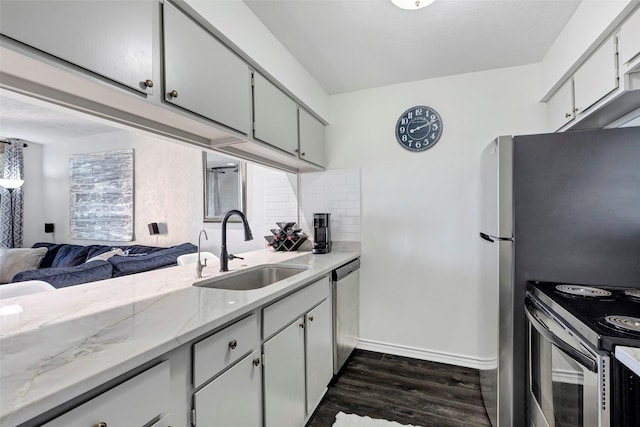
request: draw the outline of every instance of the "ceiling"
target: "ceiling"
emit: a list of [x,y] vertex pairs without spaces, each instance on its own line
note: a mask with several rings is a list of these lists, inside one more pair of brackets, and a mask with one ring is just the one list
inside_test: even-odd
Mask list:
[[66,141],[76,138],[87,137],[120,130],[119,128],[102,119],[95,118],[86,114],[45,102],[4,89],[0,89],[0,139],[15,138],[40,144],[48,144]]
[[580,0],[440,0],[422,9],[409,11],[397,8],[388,0],[243,0],[246,4],[275,36],[330,94],[341,93],[405,82],[540,62],[551,45],[579,5]]

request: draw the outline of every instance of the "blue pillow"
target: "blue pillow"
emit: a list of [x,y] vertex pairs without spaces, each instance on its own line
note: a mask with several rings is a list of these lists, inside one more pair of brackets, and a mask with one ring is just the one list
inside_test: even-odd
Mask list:
[[64,245],[60,244],[41,242],[33,244],[32,248],[46,247],[48,250],[40,264],[39,268],[47,268],[51,267],[58,252]]
[[69,245],[63,245],[58,251],[52,264],[52,267],[64,267],[77,266],[84,263],[87,259],[90,248],[89,246]]
[[25,271],[17,274],[12,278],[11,282],[18,282],[30,280],[41,280],[50,284],[56,288],[60,288],[90,282],[108,279],[112,277],[112,265],[105,261],[94,261],[77,266],[69,267],[56,267]]
[[145,255],[131,256],[113,256],[107,260],[113,267],[113,277],[118,277],[175,265],[177,265],[177,257],[184,254],[193,253],[197,251],[197,247],[190,243],[187,243],[176,246],[156,251]]

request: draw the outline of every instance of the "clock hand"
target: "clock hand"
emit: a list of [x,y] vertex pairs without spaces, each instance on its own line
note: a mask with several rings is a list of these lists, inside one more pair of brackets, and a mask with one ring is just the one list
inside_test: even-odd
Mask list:
[[431,121],[417,127],[409,130],[410,133],[414,133],[414,132],[419,130],[426,126],[430,125],[435,119]]

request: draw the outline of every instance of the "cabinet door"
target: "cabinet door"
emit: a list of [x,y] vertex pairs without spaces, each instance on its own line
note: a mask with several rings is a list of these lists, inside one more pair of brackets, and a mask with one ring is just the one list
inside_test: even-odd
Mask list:
[[255,427],[261,427],[261,367],[259,351],[255,351],[243,359],[234,366],[194,394],[194,403],[196,426]]
[[323,396],[327,386],[331,380],[333,374],[332,327],[332,313],[330,301],[328,298],[306,315],[306,370],[307,392],[307,413],[311,414]]
[[321,166],[325,166],[325,153],[324,130],[324,125],[304,110],[299,108],[299,144],[300,158]]
[[298,145],[297,106],[293,100],[263,76],[256,72],[254,76],[254,137],[259,140],[292,154],[297,155]]
[[153,78],[153,46],[154,2],[150,0],[115,1],[111,0],[79,1],[1,0],[0,5],[0,30],[2,34],[98,74],[142,92],[152,93],[152,89],[144,85],[145,81]]
[[556,131],[575,118],[573,99],[573,80],[569,79],[554,93],[547,103],[547,111],[550,131]]
[[583,63],[574,75],[575,108],[578,113],[582,113],[605,96],[618,87],[618,82],[616,65],[616,47],[615,38],[611,38],[595,51],[588,60]]
[[172,5],[165,1],[163,8],[164,25],[165,100],[173,104],[245,134],[249,134],[251,98],[250,72],[248,66],[234,53],[203,28]]
[[640,54],[640,7],[634,13],[622,26],[619,34],[620,54],[620,64],[625,64],[633,59]]
[[304,424],[305,414],[305,387],[304,318],[299,318],[289,326],[269,340],[264,343],[264,353],[265,357],[264,376],[265,427],[299,427]]

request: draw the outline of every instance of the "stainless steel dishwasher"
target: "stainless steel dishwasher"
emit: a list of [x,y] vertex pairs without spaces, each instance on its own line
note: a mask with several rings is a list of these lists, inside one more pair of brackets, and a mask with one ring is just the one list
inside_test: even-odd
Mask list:
[[334,376],[338,373],[353,351],[359,339],[359,277],[360,259],[358,258],[338,268],[332,272],[333,329],[334,372]]

